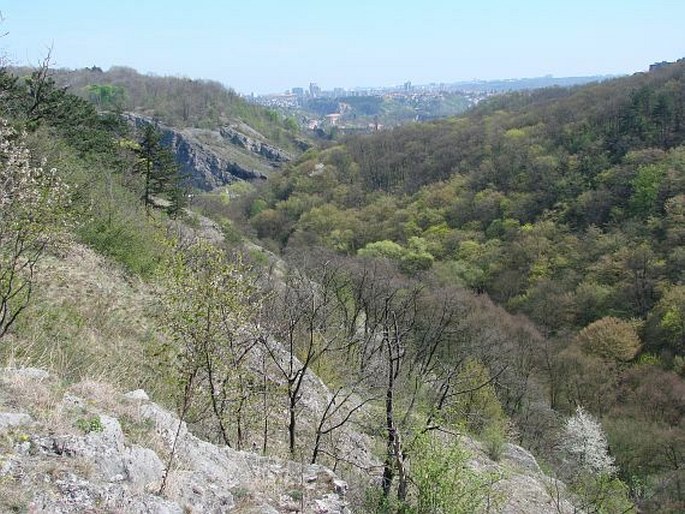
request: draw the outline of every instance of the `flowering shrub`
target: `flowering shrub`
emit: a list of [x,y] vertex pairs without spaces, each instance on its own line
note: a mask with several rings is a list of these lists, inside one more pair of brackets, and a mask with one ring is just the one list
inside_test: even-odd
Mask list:
[[30,299],[35,265],[48,248],[65,241],[70,223],[68,212],[70,201],[69,188],[62,180],[56,170],[32,165],[30,152],[26,147],[23,136],[16,133],[5,120],[0,120],[0,337],[4,336],[17,317],[26,307]]

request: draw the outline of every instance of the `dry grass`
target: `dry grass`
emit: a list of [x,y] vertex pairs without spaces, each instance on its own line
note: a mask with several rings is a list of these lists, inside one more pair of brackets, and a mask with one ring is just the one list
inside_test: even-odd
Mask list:
[[23,373],[16,373],[8,370],[3,373],[0,383],[0,405],[5,409],[28,413],[36,420],[47,423],[52,423],[59,414],[61,400],[63,392],[59,384],[49,379],[39,380],[30,377]]
[[8,476],[4,476],[0,478],[0,512],[13,513],[27,512],[28,506],[30,499],[29,491],[22,487],[14,477]]
[[125,274],[120,268],[83,246],[75,245],[61,258],[51,257],[42,262],[38,271],[34,297],[31,304],[17,323],[14,336],[3,348],[0,357],[17,366],[32,366],[42,368],[69,382],[91,379],[108,382],[125,389],[143,388],[151,392],[162,393],[165,386],[160,380],[151,353],[160,340],[153,313],[155,301],[149,286]]

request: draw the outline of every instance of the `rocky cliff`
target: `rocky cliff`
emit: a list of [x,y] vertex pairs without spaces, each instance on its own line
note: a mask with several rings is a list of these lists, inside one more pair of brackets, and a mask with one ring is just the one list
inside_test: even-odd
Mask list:
[[[292,159],[291,155],[271,144],[260,134],[244,124],[235,124],[214,130],[194,128],[177,129],[162,125],[158,125],[162,133],[163,143],[173,151],[183,173],[189,177],[191,185],[203,190],[210,190],[238,180],[262,180],[285,163]],[[140,127],[146,123],[155,123],[151,118],[132,113],[125,113],[125,117],[134,127]]]
[[[0,376],[0,510],[51,514],[93,512],[170,513],[221,513],[228,512],[262,514],[297,512],[340,514],[349,512],[344,499],[347,485],[328,469],[317,465],[304,465],[216,446],[196,438],[176,416],[152,402],[142,390],[120,395],[105,384],[94,382],[81,382],[64,391],[56,379],[42,369],[5,369]],[[173,450],[174,455],[168,475],[166,470]]]

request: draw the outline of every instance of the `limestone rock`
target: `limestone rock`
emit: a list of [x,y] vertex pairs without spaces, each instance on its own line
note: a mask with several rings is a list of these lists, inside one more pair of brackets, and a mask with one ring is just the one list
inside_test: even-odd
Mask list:
[[125,398],[130,400],[141,401],[149,401],[149,397],[145,391],[141,389],[136,389],[138,390],[131,391],[125,394],[124,395]]
[[[158,124],[162,137],[162,143],[173,151],[183,174],[189,177],[191,185],[203,190],[210,190],[240,180],[261,180],[266,178],[267,174],[292,159],[289,154],[269,143],[260,134],[246,126],[238,126],[222,127],[217,130],[191,128],[177,129]],[[154,123],[153,119],[133,113],[127,113],[123,116],[132,126],[140,127],[147,123]]]
[[[83,398],[68,391],[55,405],[55,412],[45,418],[56,421],[48,426],[40,423],[27,414],[12,412],[0,413],[0,427],[27,426],[28,435],[8,432],[9,452],[0,459],[0,484],[18,492],[25,501],[22,509],[30,512],[66,514],[86,512],[184,513],[224,513],[232,510],[268,514],[281,511],[282,498],[288,498],[296,510],[335,514],[349,513],[344,497],[348,486],[328,469],[317,465],[308,466],[217,446],[194,436],[176,416],[153,402],[140,390],[98,402],[95,396],[87,396],[87,390],[96,390],[91,382],[86,388],[79,384],[73,388],[87,397]],[[31,386],[31,380],[44,381],[46,374],[20,371],[22,387]],[[9,372],[0,371],[0,380],[16,380],[15,371]],[[173,464],[165,479],[166,466],[173,447],[174,454]],[[127,429],[135,426],[136,442],[130,441]],[[118,417],[122,413],[127,416],[124,429]],[[299,492],[300,498],[295,502],[293,492]],[[308,477],[305,485],[302,476]]]
[[33,420],[30,415],[23,413],[6,412],[2,412],[0,415],[0,433],[10,428],[15,427],[31,424]]

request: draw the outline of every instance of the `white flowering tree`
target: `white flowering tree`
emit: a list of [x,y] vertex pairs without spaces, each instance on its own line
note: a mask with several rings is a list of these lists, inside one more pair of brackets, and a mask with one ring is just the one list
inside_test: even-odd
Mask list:
[[0,120],[0,339],[4,336],[17,318],[27,306],[31,296],[35,266],[45,251],[57,242],[64,240],[68,227],[69,188],[60,178],[56,170],[32,165],[30,152],[26,147],[23,136],[16,133],[5,120]]
[[575,472],[586,473],[597,475],[605,474],[611,475],[615,472],[614,459],[609,455],[607,440],[600,423],[580,406],[576,410],[575,414],[566,421],[561,441],[561,445],[564,456]]
[[562,433],[560,444],[567,474],[568,484],[574,495],[574,503],[584,512],[612,513],[617,512],[628,514],[637,512],[629,497],[628,487],[616,476],[617,469],[609,452],[607,440],[600,423],[579,405],[574,415],[567,420]]

